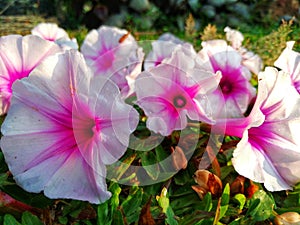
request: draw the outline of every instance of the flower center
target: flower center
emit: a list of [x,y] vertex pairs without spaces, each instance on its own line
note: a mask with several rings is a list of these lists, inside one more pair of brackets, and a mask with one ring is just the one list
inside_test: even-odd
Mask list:
[[56,39],[53,37],[46,37],[45,39],[49,41],[55,42]]
[[187,101],[186,100],[183,96],[179,95],[177,96],[175,96],[173,100],[173,103],[176,108],[182,108],[186,105]]
[[93,133],[96,134],[94,133],[99,133],[100,131],[100,119],[96,118],[95,118],[94,122],[94,126],[92,128]]
[[228,94],[232,92],[233,86],[231,82],[227,80],[223,80],[223,82],[221,79],[220,86],[223,93],[224,94]]
[[161,64],[161,63],[164,58],[162,56],[158,56],[158,57],[154,64],[155,64],[155,67],[160,64]]

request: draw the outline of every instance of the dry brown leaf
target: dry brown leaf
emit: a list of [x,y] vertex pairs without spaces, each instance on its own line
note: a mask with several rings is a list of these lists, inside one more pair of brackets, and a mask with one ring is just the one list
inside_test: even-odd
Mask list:
[[151,202],[152,197],[150,197],[150,199],[148,201],[143,207],[140,214],[139,218],[138,225],[155,225],[156,223],[152,215],[150,210]]

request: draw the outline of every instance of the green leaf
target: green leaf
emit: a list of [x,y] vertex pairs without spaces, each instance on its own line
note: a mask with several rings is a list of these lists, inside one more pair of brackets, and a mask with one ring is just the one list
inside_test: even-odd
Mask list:
[[110,198],[111,206],[111,212],[115,211],[119,205],[119,194],[120,194],[122,189],[120,187],[117,183],[113,183],[110,188],[109,190],[111,191],[112,195],[111,200]]
[[150,151],[146,152],[145,151],[142,155],[141,153],[141,163],[143,167],[146,171],[149,176],[154,180],[157,180],[160,171],[158,161],[157,163],[157,159],[154,153]]
[[178,185],[185,185],[187,183],[191,180],[191,176],[187,170],[180,170],[176,175],[174,178],[175,183]]
[[64,225],[68,223],[68,221],[67,217],[63,216],[62,216],[58,217],[58,219],[60,224],[64,224]]
[[208,212],[210,212],[211,211],[213,207],[212,196],[210,192],[209,192],[206,194],[205,195],[202,201],[201,202],[198,196],[198,200],[196,197],[195,200],[200,202],[199,207],[197,207],[198,210],[202,210]]
[[221,167],[221,175],[220,179],[223,180],[230,174],[235,171],[233,166],[225,166]]
[[167,216],[166,220],[167,224],[172,225],[177,225],[178,223],[174,216],[176,216],[175,215],[169,203],[170,203],[169,198],[167,196],[167,189],[164,187],[161,192],[161,195],[156,197],[157,200],[159,205],[162,209],[162,210],[166,215]]
[[299,207],[300,205],[299,201],[300,199],[300,195],[298,194],[289,193],[289,194],[283,202],[283,206],[288,207]]
[[50,199],[46,197],[42,194],[38,194],[26,192],[26,191],[17,185],[15,184],[11,185],[6,185],[0,188],[2,189],[2,190],[13,198],[26,204],[28,204],[34,207],[40,208],[44,208],[48,206],[53,203],[53,200]]
[[220,212],[219,219],[220,219],[225,215],[228,208],[229,201],[230,199],[230,187],[228,183],[227,183],[224,189],[221,197],[221,201]]
[[169,155],[167,151],[160,145],[155,148],[155,152],[156,154],[157,160],[160,164],[161,167],[163,171],[168,171],[170,170],[169,165],[168,163],[164,163],[163,160],[165,160]]
[[247,211],[246,215],[251,215],[251,213],[255,211],[258,206],[259,208],[260,202],[262,200],[258,199],[251,199],[248,210]]
[[108,175],[107,177],[115,178],[117,181],[121,179],[124,174],[128,169],[132,163],[135,159],[137,154],[132,154],[134,153],[130,154],[122,161],[117,161],[116,163],[107,166]]
[[4,156],[2,152],[0,150],[0,172],[2,173],[6,173],[8,170],[7,164],[6,164]]
[[80,222],[77,221],[73,224],[71,225],[81,225]]
[[124,211],[126,217],[129,224],[133,222],[138,220],[140,212],[140,207],[142,203],[142,197],[143,195],[142,188],[137,187],[133,187],[133,188],[135,192],[129,194],[126,200],[125,199],[121,205]]
[[157,200],[159,205],[162,209],[165,214],[167,210],[167,209],[169,206],[169,198],[167,196],[167,189],[164,187],[161,192],[161,195],[156,197]]
[[168,225],[178,225],[178,223],[176,219],[175,220],[175,215],[171,207],[168,207],[166,213],[166,217],[167,215],[166,221]]
[[247,218],[243,216],[241,217],[236,219],[228,224],[229,225],[253,225],[258,224],[254,221],[250,219],[252,218]]
[[0,187],[7,185],[14,184],[6,179],[8,179],[8,173],[1,173],[0,176]]
[[43,225],[43,224],[38,217],[26,211],[26,213],[25,211],[22,215],[22,225]]
[[115,183],[111,183],[110,188],[109,186],[109,191],[111,191],[112,195],[112,197],[107,201],[99,205],[98,204],[97,212],[98,216],[97,219],[97,223],[98,225],[102,225],[103,224],[108,225],[112,224],[113,220],[115,220],[114,215],[115,217],[116,211],[118,211],[120,200],[119,201],[119,196],[121,192],[121,188],[120,188],[119,184]]
[[240,225],[241,219],[242,218],[237,218],[239,219],[236,219],[228,224],[229,225]]
[[122,178],[117,182],[121,184],[124,183],[122,184],[126,183],[130,183],[134,182],[139,183],[135,180],[137,180],[137,176],[135,172],[132,172],[132,173],[127,176],[127,177]]
[[4,216],[4,220],[3,225],[21,225],[12,215],[8,214],[7,214],[5,215]]
[[195,224],[198,225],[212,225],[213,223],[213,219],[212,218],[210,219],[204,219],[200,221],[197,223]]
[[212,221],[215,214],[214,212],[207,212],[200,210],[193,210],[192,213],[190,213],[186,215],[179,220],[179,224],[182,225],[200,224],[204,222],[203,221],[207,219],[210,220],[210,225],[212,224]]
[[233,200],[238,203],[240,211],[241,210],[242,210],[246,202],[246,198],[245,195],[244,195],[240,193],[239,193],[237,194],[233,197]]
[[144,195],[145,197],[145,195],[149,196],[144,199],[149,199],[150,196],[153,195],[151,196],[156,196],[157,194],[158,193],[159,193],[163,184],[161,183],[157,183],[143,187]]
[[[113,224],[122,225],[124,225],[124,222],[122,214],[120,210],[116,210],[115,212],[114,210],[113,219]],[[106,224],[104,223],[100,223],[99,225]]]
[[[201,205],[202,202],[200,200],[198,196],[194,193],[189,193],[184,196],[181,196],[177,198],[173,198],[173,194],[171,197],[172,197],[172,200],[170,204],[173,210],[176,211],[179,209],[187,209],[196,205]],[[203,207],[205,206],[204,204]]]
[[69,215],[74,218],[78,218],[78,217],[82,210],[80,207],[79,209],[77,209],[71,212]]
[[258,190],[260,191],[255,192],[251,199],[250,198],[250,203],[249,208],[246,214],[246,215],[250,216],[256,221],[263,221],[267,219],[271,216],[272,216],[273,208],[275,204],[274,200],[264,191],[262,190]]
[[298,183],[294,186],[293,192],[292,190],[291,193],[300,193],[300,182]]
[[97,224],[105,224],[110,225],[112,221],[110,217],[108,216],[109,204],[108,206],[109,202],[110,201],[107,201],[103,203],[98,205],[97,212],[98,217],[97,218]]
[[208,212],[211,211],[211,210],[213,206],[212,200],[212,196],[210,192],[209,192],[204,196],[203,200],[204,206],[205,204],[204,210]]
[[88,220],[83,220],[82,222],[87,225],[92,225],[94,224],[90,221]]

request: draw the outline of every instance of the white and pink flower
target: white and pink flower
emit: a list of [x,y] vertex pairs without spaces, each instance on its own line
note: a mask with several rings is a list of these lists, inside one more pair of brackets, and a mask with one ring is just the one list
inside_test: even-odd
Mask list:
[[137,125],[138,121],[138,113],[121,99],[118,87],[111,81],[101,76],[94,76],[93,72],[88,68],[82,55],[76,49],[47,58],[33,71],[29,77],[16,81],[13,86],[13,95],[10,109],[0,131],[4,135],[1,139],[1,147],[10,170],[18,184],[27,191],[37,193],[42,191],[50,198],[66,198],[76,199],[98,204],[108,199],[111,194],[107,191],[106,180],[106,165],[116,162],[126,151],[129,141],[129,137]]
[[242,64],[249,69],[252,73],[257,74],[261,71],[263,67],[263,63],[262,60],[259,55],[258,55],[242,46],[242,43],[244,39],[244,37],[240,31],[233,29],[229,27],[225,27],[224,30],[226,34],[226,40],[230,42],[232,47],[240,53],[242,57]]
[[75,38],[71,39],[70,38],[68,34],[65,30],[54,23],[40,23],[32,29],[31,32],[34,35],[36,35],[46,40],[54,42],[64,49],[65,50],[74,49],[78,49],[78,46],[77,41]]
[[221,71],[222,77],[219,84],[220,88],[216,89],[213,93],[209,95],[209,98],[215,107],[217,117],[224,118],[243,117],[248,107],[250,102],[256,96],[256,91],[249,81],[251,77],[251,73],[246,67],[242,65],[242,58],[240,54],[223,40],[211,40],[213,41],[202,42],[203,48],[198,52],[199,58],[198,62],[202,60],[203,68],[214,73]]
[[175,51],[170,58],[166,59],[159,65],[141,73],[136,80],[136,87],[137,103],[144,111],[147,117],[147,127],[151,130],[165,136],[170,135],[172,131],[184,129],[187,125],[188,118],[192,120],[201,121],[199,120],[209,123],[213,123],[213,118],[211,106],[207,101],[206,94],[217,87],[220,76],[212,73],[195,68],[190,67],[195,65],[192,58],[180,51]]
[[142,48],[140,48],[132,35],[127,30],[106,26],[101,26],[100,28],[92,30],[88,33],[82,45],[81,50],[88,64],[93,70],[96,75],[107,77],[114,81],[119,87],[123,95],[126,96],[132,93],[135,79],[137,75],[141,72],[144,55]]
[[300,134],[299,130],[300,124],[300,97],[295,88],[293,88],[289,75],[281,71],[279,72],[274,68],[269,67],[263,72],[259,73],[258,95],[254,106],[249,116],[244,120],[235,121],[236,130],[234,135],[239,136],[242,138],[234,152],[232,161],[234,167],[238,173],[254,181],[262,183],[270,191],[277,191],[291,189],[294,185],[300,181],[300,169],[299,165],[300,157]]
[[293,50],[293,47],[295,43],[295,41],[290,41],[286,43],[286,47],[281,54],[274,64],[277,67],[290,74],[293,83],[298,92],[300,93],[300,53]]
[[177,48],[181,46],[183,46],[183,48],[191,49],[196,53],[192,45],[188,43],[181,40],[172,34],[170,33],[164,33],[156,40],[151,43],[152,49],[148,54],[145,60],[144,64],[144,68],[145,70],[149,70],[150,68],[155,67],[161,63],[165,59],[171,57],[173,51]]
[[12,93],[12,85],[15,81],[23,78],[28,76],[33,69],[40,64],[42,60],[43,60],[49,56],[61,51],[59,47],[53,43],[46,41],[39,37],[32,35],[25,36],[23,37],[19,35],[9,35],[0,37],[0,116],[6,113],[8,109],[10,104],[10,100]]

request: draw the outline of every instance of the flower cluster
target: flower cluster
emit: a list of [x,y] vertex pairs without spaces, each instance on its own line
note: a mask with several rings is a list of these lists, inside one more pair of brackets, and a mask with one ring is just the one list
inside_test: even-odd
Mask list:
[[[275,191],[291,189],[300,179],[300,171],[298,165],[300,158],[300,120],[299,71],[300,54],[292,50],[293,42],[289,42],[275,64],[281,71],[273,67],[268,67],[262,72],[262,62],[259,57],[242,46],[243,34],[226,26],[225,30],[227,40],[213,40],[202,42],[202,48],[198,53],[191,44],[180,40],[171,34],[164,34],[151,43],[152,49],[145,55],[144,50],[128,31],[114,27],[102,26],[88,33],[80,49],[75,39],[71,40],[66,32],[55,24],[40,24],[32,30],[32,35],[23,36],[9,35],[0,38],[0,114],[6,116],[1,128],[2,136],[0,143],[6,162],[17,183],[27,191],[37,193],[43,191],[48,198],[65,198],[76,199],[98,204],[107,200],[111,195],[106,185],[107,166],[117,162],[124,154],[130,144],[131,138],[138,125],[140,116],[137,107],[145,114],[147,128],[153,132],[167,137],[175,131],[185,129],[189,122],[204,123],[214,127],[216,132],[224,131],[226,135],[238,137],[240,140],[233,153],[232,164],[239,174],[257,182],[263,183],[268,190]],[[250,82],[253,73],[258,75],[258,90],[254,88]]]

